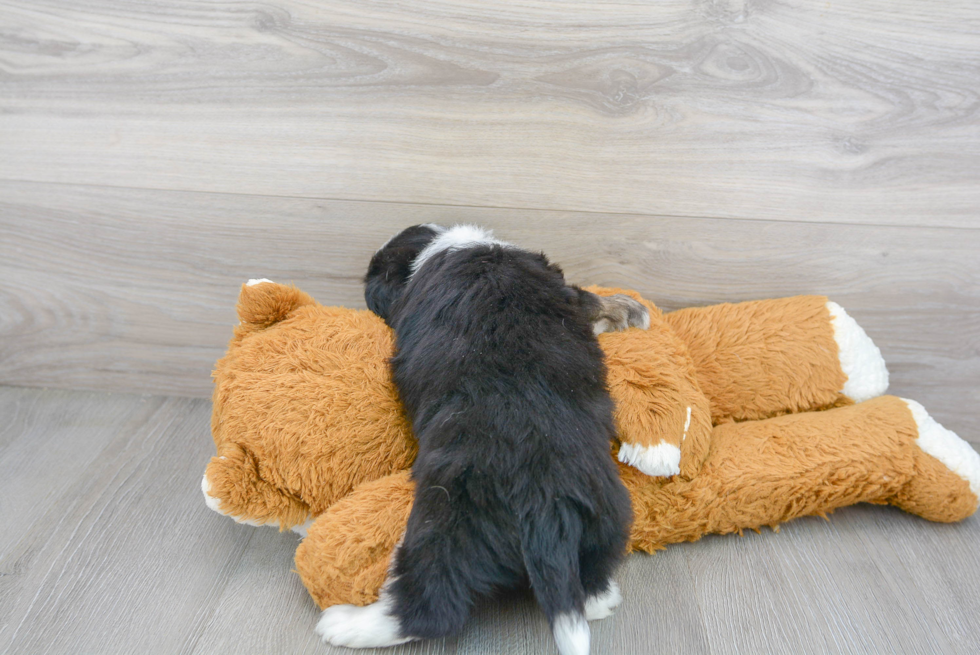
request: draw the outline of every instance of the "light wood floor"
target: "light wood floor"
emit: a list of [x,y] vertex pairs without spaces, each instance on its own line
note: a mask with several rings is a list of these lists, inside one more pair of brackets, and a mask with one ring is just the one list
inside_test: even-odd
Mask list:
[[[254,276],[295,283],[324,303],[363,308],[360,280],[371,252],[394,231],[416,222],[483,223],[508,240],[547,252],[575,282],[633,287],[666,308],[805,293],[829,294],[865,327],[890,363],[893,393],[921,401],[938,420],[978,446],[980,394],[980,4],[976,0],[805,2],[801,0],[85,0],[0,0],[0,386],[0,560],[0,653],[329,652],[313,639],[314,608],[291,570],[295,537],[236,525],[205,510],[198,483],[212,448],[208,432],[210,369],[229,338],[239,284]],[[980,635],[980,518],[952,526],[931,524],[888,508],[857,507],[769,532],[676,546],[655,557],[632,557],[620,575],[627,601],[615,617],[595,627],[596,653],[975,652]],[[526,597],[488,605],[456,640],[406,647],[404,653],[553,653],[544,621]]]
[[[0,537],[0,653],[330,653],[313,633],[317,612],[291,568],[296,535],[240,525],[205,508],[198,485],[210,452],[209,401],[198,399],[0,387],[0,510],[5,522]],[[697,543],[676,545],[654,556],[632,554],[617,575],[626,601],[612,618],[593,624],[594,653],[974,653],[980,628],[980,516],[955,525],[933,524],[888,507],[860,506],[837,511],[829,522],[813,517],[785,524],[780,532],[706,538]],[[544,618],[530,598],[520,594],[485,604],[459,637],[377,652],[429,654],[460,653],[537,655],[556,652]]]

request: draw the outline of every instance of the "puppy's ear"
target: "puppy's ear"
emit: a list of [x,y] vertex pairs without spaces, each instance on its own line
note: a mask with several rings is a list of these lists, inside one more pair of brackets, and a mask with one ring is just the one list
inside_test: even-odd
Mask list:
[[423,249],[439,234],[445,231],[443,227],[432,224],[423,224],[409,227],[393,237],[375,253],[370,262],[365,279],[365,298],[367,307],[392,326],[392,311],[396,303],[401,296],[412,274],[412,264]]
[[405,247],[387,247],[375,254],[371,261],[365,280],[365,300],[369,309],[390,324],[391,309],[402,293],[411,274],[411,263],[417,253],[417,249]]

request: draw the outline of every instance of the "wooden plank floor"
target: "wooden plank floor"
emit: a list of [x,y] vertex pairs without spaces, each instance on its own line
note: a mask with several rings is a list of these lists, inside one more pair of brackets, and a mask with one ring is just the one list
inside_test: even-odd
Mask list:
[[[213,449],[208,430],[210,403],[200,399],[0,387],[0,516],[0,653],[159,653],[163,654],[332,653],[312,633],[318,613],[291,568],[296,535],[239,525],[205,508],[198,483]],[[706,538],[697,543],[676,545],[654,556],[632,554],[617,574],[626,601],[612,618],[593,624],[594,653],[974,653],[980,628],[980,563],[976,556],[980,516],[954,525],[933,524],[888,507],[858,506],[836,512],[829,522],[811,517],[783,525],[781,532]],[[413,644],[379,653],[536,655],[556,652],[543,617],[526,593],[484,603],[461,635],[439,641]]]

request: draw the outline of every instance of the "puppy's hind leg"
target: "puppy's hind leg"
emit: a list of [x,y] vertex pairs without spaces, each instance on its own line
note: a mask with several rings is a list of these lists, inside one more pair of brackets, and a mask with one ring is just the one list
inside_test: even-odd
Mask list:
[[587,596],[584,612],[587,621],[600,620],[612,615],[613,611],[622,601],[621,593],[618,585],[615,580],[609,579],[607,590]]
[[613,521],[599,521],[608,525],[594,525],[586,529],[579,560],[581,582],[586,597],[584,612],[587,622],[607,618],[623,600],[618,586],[611,576],[626,549],[626,533],[622,530],[617,530]]
[[474,598],[487,592],[497,583],[515,585],[520,578],[519,572],[511,573],[497,561],[479,531],[479,522],[473,518],[483,516],[451,483],[441,486],[421,481],[418,485],[404,540],[394,555],[389,576],[378,602],[364,608],[345,606],[326,609],[317,630],[323,639],[334,645],[361,647],[394,645],[414,639],[429,639],[443,637],[461,629],[468,617]]
[[536,599],[549,620],[560,655],[588,655],[590,648],[590,632],[585,614],[585,595],[579,575],[579,545],[582,532],[582,521],[573,508],[563,503],[557,504],[522,520],[522,546],[527,573]]
[[606,491],[602,494],[599,508],[591,518],[584,524],[579,556],[580,577],[585,595],[585,616],[588,621],[603,619],[611,615],[614,608],[623,601],[618,585],[611,577],[626,552],[632,515],[629,496],[615,472],[611,470],[608,474]]

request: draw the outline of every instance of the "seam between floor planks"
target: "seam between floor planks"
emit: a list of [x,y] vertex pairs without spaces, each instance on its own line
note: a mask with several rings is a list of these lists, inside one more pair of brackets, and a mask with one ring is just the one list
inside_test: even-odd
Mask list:
[[571,213],[584,216],[593,215],[598,219],[605,217],[621,217],[652,220],[674,220],[681,219],[752,222],[762,224],[799,223],[838,229],[850,226],[881,229],[898,228],[925,228],[931,230],[980,230],[980,220],[962,225],[943,225],[931,220],[896,225],[848,220],[847,222],[816,220],[798,221],[769,218],[739,217],[687,214],[677,215],[608,210],[582,209],[558,209],[530,206],[509,206],[488,204],[474,205],[445,202],[423,202],[406,199],[376,199],[335,196],[303,196],[239,191],[171,189],[163,188],[131,186],[103,183],[80,183],[65,181],[50,181],[10,177],[0,177],[0,183],[16,183],[49,187],[85,188],[155,193],[160,192],[187,193],[262,199],[277,199],[299,201],[316,201],[373,204],[381,205],[429,207],[436,209],[481,210],[498,210],[503,212],[554,213]]

